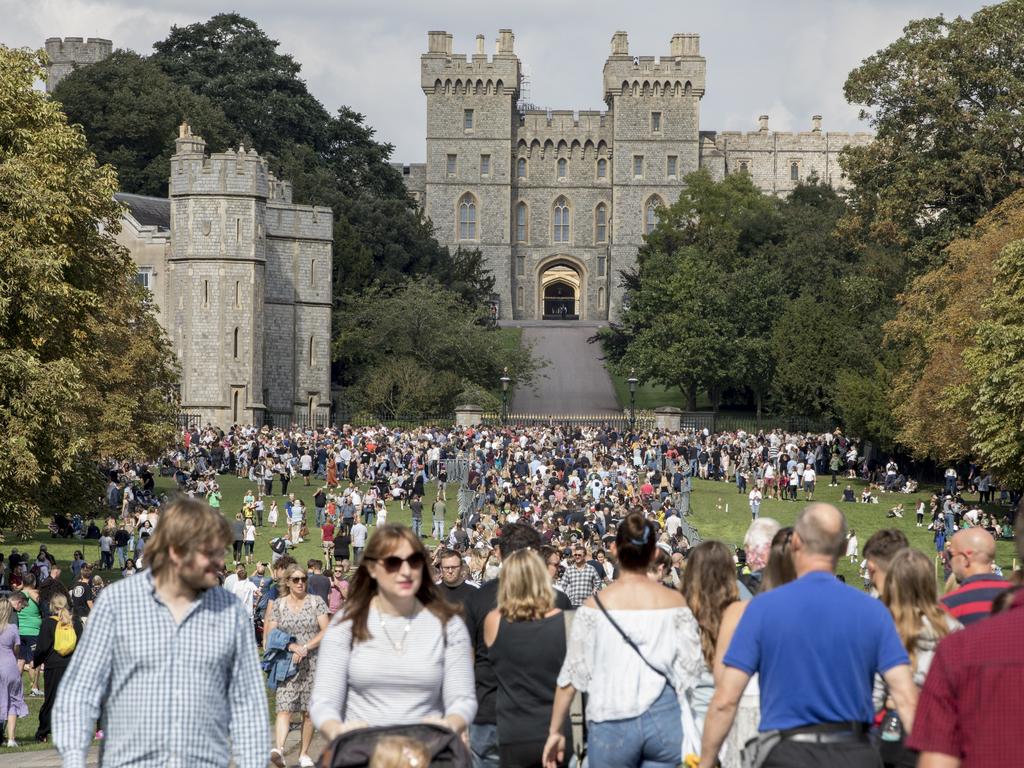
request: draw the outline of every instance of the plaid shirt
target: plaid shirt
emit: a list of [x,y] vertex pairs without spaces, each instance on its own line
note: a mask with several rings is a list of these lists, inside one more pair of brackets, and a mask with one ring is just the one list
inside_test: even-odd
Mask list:
[[53,713],[53,742],[62,755],[64,768],[83,768],[98,720],[106,736],[101,744],[100,765],[104,768],[211,768],[229,765],[229,740],[237,768],[265,768],[270,745],[267,703],[251,621],[237,598],[217,587],[201,594],[178,625],[156,592],[150,570],[111,585],[100,593],[85,631],[62,680]]
[[600,589],[601,583],[600,577],[592,565],[586,563],[582,569],[572,563],[567,567],[559,583],[574,608],[580,607],[587,598],[595,593]]

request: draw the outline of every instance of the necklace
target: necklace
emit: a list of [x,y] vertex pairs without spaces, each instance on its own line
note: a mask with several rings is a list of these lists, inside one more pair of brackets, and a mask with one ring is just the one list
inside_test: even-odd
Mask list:
[[389,631],[387,625],[387,614],[380,610],[378,603],[378,613],[380,617],[381,625],[383,631],[388,641],[397,653],[403,654],[408,636],[411,631],[415,613],[409,618],[405,617],[405,625],[397,642]]

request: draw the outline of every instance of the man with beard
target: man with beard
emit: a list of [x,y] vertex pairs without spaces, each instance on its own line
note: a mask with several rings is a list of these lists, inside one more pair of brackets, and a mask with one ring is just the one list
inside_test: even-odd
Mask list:
[[[104,722],[103,764],[146,766],[187,765],[203,766],[226,765],[233,759],[238,768],[264,768],[270,743],[266,698],[250,619],[239,600],[218,586],[231,531],[224,517],[199,500],[181,498],[169,504],[146,548],[147,572],[110,585],[100,593],[62,684],[53,715],[53,739],[66,768],[84,768],[97,721]],[[137,726],[143,711],[161,726],[140,732]],[[196,702],[225,702],[219,707],[196,706]]]

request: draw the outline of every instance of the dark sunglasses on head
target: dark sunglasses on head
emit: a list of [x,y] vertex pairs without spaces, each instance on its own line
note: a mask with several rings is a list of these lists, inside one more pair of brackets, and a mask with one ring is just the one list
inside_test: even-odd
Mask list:
[[400,570],[403,563],[408,563],[411,569],[415,570],[422,569],[425,563],[425,559],[422,553],[415,552],[406,558],[401,558],[395,555],[391,555],[377,560],[384,568],[389,573],[395,573]]

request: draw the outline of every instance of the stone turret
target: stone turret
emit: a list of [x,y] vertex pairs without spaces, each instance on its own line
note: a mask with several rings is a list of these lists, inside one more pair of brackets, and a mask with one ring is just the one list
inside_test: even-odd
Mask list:
[[45,49],[49,62],[47,66],[46,92],[51,94],[60,81],[78,67],[99,62],[112,54],[112,40],[97,38],[66,37],[66,38],[55,37],[45,40]]

